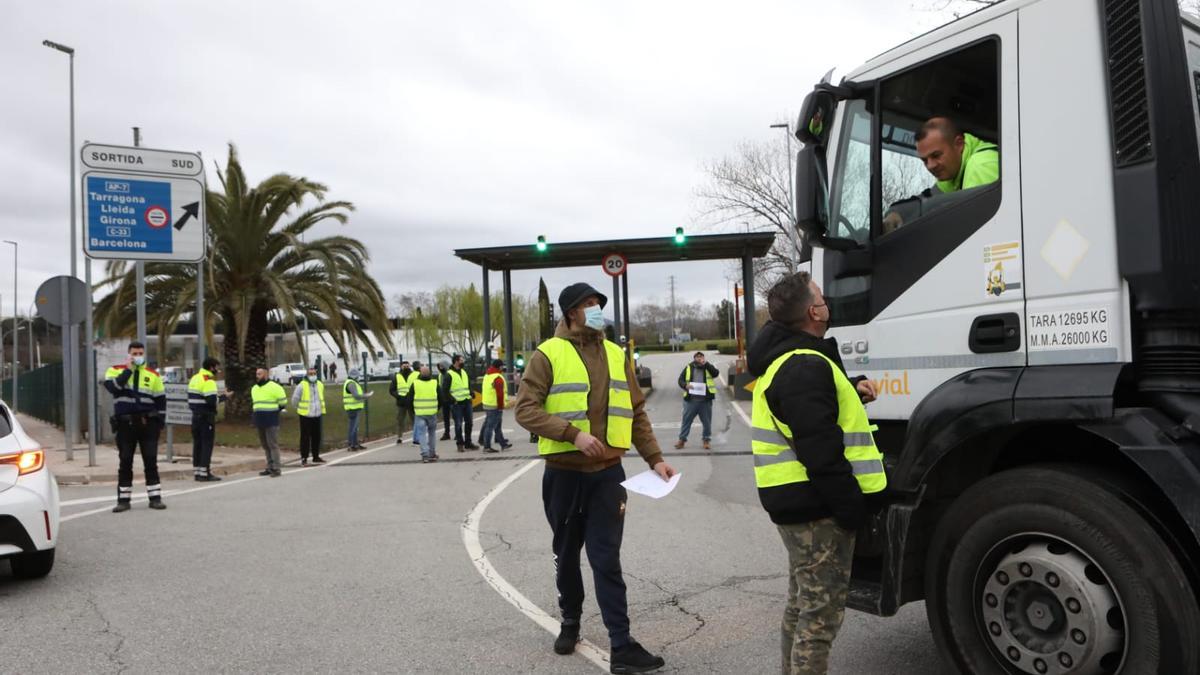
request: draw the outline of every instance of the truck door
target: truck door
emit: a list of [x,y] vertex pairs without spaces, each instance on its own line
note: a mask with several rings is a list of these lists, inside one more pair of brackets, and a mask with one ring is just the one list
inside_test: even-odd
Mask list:
[[[858,242],[858,250],[825,250],[820,273],[844,361],[850,374],[864,374],[874,380],[881,395],[870,409],[873,419],[904,420],[930,391],[955,375],[976,368],[1025,365],[1023,259],[1016,82],[1016,19],[1011,14],[937,42],[917,46],[905,55],[851,77],[857,82],[875,81],[871,96],[843,102],[830,195],[830,234]],[[962,154],[957,173],[946,168],[947,153],[929,154],[938,136],[952,136],[947,145]],[[934,158],[930,165],[942,175],[933,176],[924,158]]]

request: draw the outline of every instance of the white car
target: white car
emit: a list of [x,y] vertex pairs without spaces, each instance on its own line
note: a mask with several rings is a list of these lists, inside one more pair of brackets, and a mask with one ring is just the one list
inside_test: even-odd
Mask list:
[[40,445],[25,433],[6,404],[0,401],[0,558],[8,558],[14,576],[20,578],[36,578],[46,576],[53,567],[60,514],[59,493],[55,479],[46,464],[45,454]]
[[303,363],[284,363],[276,366],[270,370],[270,378],[276,382],[282,384],[288,384],[292,385],[297,384],[305,378],[307,369]]

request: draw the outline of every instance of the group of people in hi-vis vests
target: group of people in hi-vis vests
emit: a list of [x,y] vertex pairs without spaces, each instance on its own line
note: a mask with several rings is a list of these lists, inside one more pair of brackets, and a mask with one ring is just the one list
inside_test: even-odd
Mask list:
[[[785,673],[825,673],[830,649],[844,613],[856,532],[886,485],[884,466],[864,407],[877,395],[870,379],[847,377],[834,342],[826,338],[830,310],[817,284],[803,271],[784,278],[769,291],[770,318],[748,351],[750,371],[758,378],[753,395],[751,441],[755,478],[761,503],[778,529],[789,559],[789,588],[782,623],[782,666]],[[538,451],[545,461],[542,483],[543,508],[551,529],[561,624],[552,648],[559,654],[571,654],[579,640],[584,592],[580,568],[581,550],[586,545],[601,616],[611,644],[610,669],[614,674],[648,672],[665,666],[665,659],[646,650],[631,635],[626,592],[620,561],[626,498],[622,457],[632,447],[664,482],[677,473],[664,459],[644,407],[645,399],[624,349],[604,338],[606,296],[584,282],[565,287],[558,297],[563,316],[552,338],[541,343],[526,365],[514,410],[517,422],[537,437]],[[675,448],[685,445],[689,426],[715,396],[717,371],[699,352],[680,375],[685,421]],[[709,448],[710,424],[705,424],[703,443]]]

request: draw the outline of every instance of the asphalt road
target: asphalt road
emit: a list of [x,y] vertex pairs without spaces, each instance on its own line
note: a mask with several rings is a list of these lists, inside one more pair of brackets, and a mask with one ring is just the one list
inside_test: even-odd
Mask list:
[[[0,670],[11,672],[475,672],[596,673],[608,643],[593,600],[586,602],[583,635],[601,650],[560,657],[549,649],[553,637],[536,619],[556,612],[548,531],[540,501],[541,466],[529,466],[536,450],[508,418],[515,449],[482,462],[479,453],[458,454],[444,443],[439,464],[421,465],[415,446],[375,443],[368,452],[328,454],[336,462],[324,467],[288,470],[280,480],[241,475],[216,484],[167,485],[168,510],[156,513],[140,502],[128,514],[109,514],[114,487],[66,487],[57,564],[48,579],[20,582],[0,570]],[[655,355],[646,358],[661,388],[648,401],[656,430],[672,464],[684,474],[678,489],[662,501],[630,495],[623,552],[634,637],[667,659],[666,672],[775,672],[779,666],[778,627],[786,587],[784,551],[754,492],[746,424],[722,399],[714,408],[714,453],[699,451],[699,422],[684,453],[671,450],[681,409],[672,384],[687,356]],[[864,674],[941,673],[924,613],[919,603],[886,620],[850,611],[834,650],[832,672]],[[646,468],[633,453],[624,462],[629,476]]]

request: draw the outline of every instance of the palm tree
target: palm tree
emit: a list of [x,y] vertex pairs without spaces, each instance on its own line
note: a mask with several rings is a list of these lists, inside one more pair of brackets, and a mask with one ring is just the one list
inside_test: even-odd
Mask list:
[[[354,205],[345,201],[325,201],[326,185],[280,172],[253,187],[248,184],[235,147],[230,143],[227,165],[216,169],[224,194],[209,190],[206,195],[208,242],[204,276],[206,344],[213,345],[213,329],[219,326],[224,338],[223,359],[228,387],[236,392],[226,411],[229,417],[247,417],[250,410],[248,390],[257,367],[266,367],[265,349],[270,319],[280,322],[295,334],[303,352],[302,321],[327,330],[341,353],[352,353],[360,342],[393,352],[385,301],[376,281],[365,271],[369,255],[361,241],[340,235],[302,241],[301,237],[316,224],[330,220],[345,224]],[[146,323],[158,330],[159,354],[165,354],[167,338],[185,315],[194,318],[197,266],[150,262],[145,264]],[[106,267],[107,276],[99,287],[112,286],[111,292],[97,303],[97,318],[108,335],[134,334],[136,323],[134,306],[135,266],[125,261],[112,261]]]

